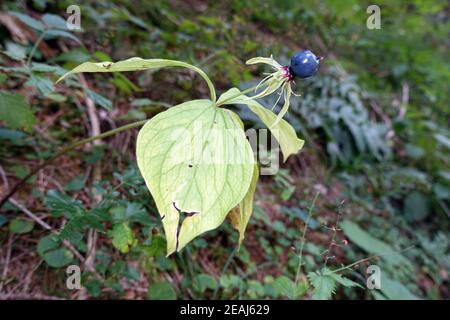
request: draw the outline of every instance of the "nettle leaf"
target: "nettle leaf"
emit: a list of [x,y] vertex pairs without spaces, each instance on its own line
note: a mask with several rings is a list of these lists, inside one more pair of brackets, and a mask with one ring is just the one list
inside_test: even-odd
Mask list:
[[232,104],[243,104],[248,106],[252,112],[254,112],[269,129],[280,145],[281,150],[283,154],[284,162],[291,154],[295,154],[300,150],[301,150],[304,144],[304,140],[299,139],[296,134],[295,130],[286,120],[282,119],[277,120],[277,115],[254,100],[244,95],[240,95],[240,90],[236,88],[232,88],[221,95],[218,100],[218,105],[223,104],[227,105]]
[[140,131],[137,140],[137,158],[138,166],[155,201],[163,223],[167,239],[167,254],[181,250],[186,244],[200,234],[218,227],[223,221],[231,209],[235,207],[244,197],[249,189],[254,169],[254,161],[252,149],[245,136],[241,121],[235,113],[227,109],[217,108],[211,100],[193,100],[168,109],[149,120]]
[[239,231],[239,247],[244,239],[246,227],[253,212],[253,200],[257,182],[259,177],[259,170],[257,164],[255,164],[254,167],[253,175],[250,187],[247,192],[243,200],[239,204],[239,206],[235,208],[230,212],[229,216],[231,223],[235,229]]
[[280,276],[274,281],[273,285],[274,287],[280,295],[286,296],[290,299],[296,299],[304,295],[307,291],[309,287],[308,281],[304,281],[300,282],[296,285],[294,281],[285,276]]
[[323,273],[322,271],[318,271],[314,272],[311,272],[307,275],[314,289],[312,298],[319,300],[326,300],[330,299],[336,288],[336,280],[332,277]]
[[36,120],[34,115],[30,107],[25,100],[24,97],[18,94],[13,94],[6,92],[0,92],[0,120],[5,121],[7,126],[13,129],[22,129],[28,131],[30,131]]

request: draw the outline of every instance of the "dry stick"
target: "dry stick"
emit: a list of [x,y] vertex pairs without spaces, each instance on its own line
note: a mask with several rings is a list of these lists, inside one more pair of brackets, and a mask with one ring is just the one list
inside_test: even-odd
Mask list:
[[[95,269],[96,244],[97,240],[97,231],[91,227],[88,232],[87,247],[88,248],[86,258],[84,264],[85,268],[90,269]],[[93,101],[87,94],[85,89],[85,101],[87,109],[89,119],[91,126],[91,136],[96,136],[100,134],[100,123],[96,111],[95,105]],[[99,161],[94,165],[93,176],[93,182],[101,180],[101,162]],[[79,294],[79,299],[87,299],[87,291],[84,287]],[[88,87],[87,83],[83,75],[79,74],[80,81],[84,88]],[[100,194],[93,196],[96,203],[100,202],[102,200],[102,196]],[[98,139],[98,140],[93,141],[93,145],[100,145],[102,140]]]
[[141,126],[146,123],[148,119],[131,123],[123,126],[103,133],[96,136],[90,137],[76,142],[63,149],[51,157],[47,159],[39,165],[28,174],[20,181],[1,199],[0,204],[0,209],[27,181],[27,180],[33,176],[42,169],[44,168],[61,156],[87,143],[100,139],[105,138],[129,129]]

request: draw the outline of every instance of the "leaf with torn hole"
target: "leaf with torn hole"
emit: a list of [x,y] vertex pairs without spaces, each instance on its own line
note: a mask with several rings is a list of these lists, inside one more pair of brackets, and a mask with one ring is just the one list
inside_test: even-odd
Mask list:
[[254,169],[253,153],[238,116],[230,110],[216,107],[212,101],[203,99],[186,102],[161,113],[149,120],[139,132],[136,149],[138,166],[153,197],[161,216],[167,239],[167,255],[180,250],[195,237],[209,230],[216,228],[222,223],[229,211],[243,199],[249,189]]
[[255,163],[251,184],[243,200],[239,204],[239,206],[233,209],[229,214],[230,221],[233,226],[239,233],[239,241],[238,248],[244,239],[244,236],[246,228],[253,211],[253,200],[257,182],[259,177],[259,170],[257,165]]
[[298,138],[294,129],[286,120],[282,119],[276,123],[277,115],[254,100],[244,95],[240,95],[240,90],[236,88],[232,88],[221,95],[218,100],[218,106],[222,103],[227,105],[230,104],[243,104],[248,106],[252,112],[254,112],[269,129],[280,145],[284,161],[292,154],[296,154],[300,150],[301,150],[305,141]]

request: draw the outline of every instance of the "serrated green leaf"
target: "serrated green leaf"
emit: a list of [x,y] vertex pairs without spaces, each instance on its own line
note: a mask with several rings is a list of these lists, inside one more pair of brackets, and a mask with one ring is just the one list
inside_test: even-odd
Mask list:
[[312,298],[319,300],[326,300],[330,299],[336,288],[336,281],[332,276],[322,274],[321,271],[311,272],[307,275],[314,289]]
[[322,269],[322,271],[323,274],[331,277],[337,282],[345,287],[358,287],[363,288],[362,286],[355,282],[343,276],[332,271],[327,268]]
[[184,62],[174,60],[160,59],[145,59],[134,57],[126,60],[115,62],[109,62],[109,61],[97,63],[90,62],[86,62],[78,66],[57,80],[57,83],[61,81],[71,74],[86,72],[114,72],[135,71],[161,68],[168,67],[184,67],[196,72],[205,80],[210,90],[211,98],[214,102],[216,99],[216,95],[214,87],[208,76],[199,68]]
[[250,218],[253,212],[253,204],[254,194],[256,189],[256,185],[259,177],[259,170],[257,165],[255,163],[252,180],[249,188],[243,200],[239,204],[239,206],[235,208],[231,211],[229,215],[231,222],[233,226],[239,233],[239,242],[238,244],[239,248],[244,239],[245,231],[248,224]]
[[59,217],[64,215],[65,217],[70,218],[83,212],[84,212],[84,208],[81,202],[66,195],[62,194],[55,190],[49,190],[47,194],[44,199],[44,204],[49,208],[51,212],[54,217]]
[[274,281],[273,286],[278,293],[278,294],[282,296],[286,296],[290,299],[296,299],[305,294],[308,289],[308,282],[303,282],[305,281],[299,282],[296,287],[294,280],[293,282],[290,278],[289,278],[285,276],[280,276]]
[[370,253],[381,256],[381,258],[394,265],[398,265],[411,266],[411,263],[402,255],[398,252],[394,250],[391,246],[382,241],[375,238],[368,233],[362,229],[356,224],[348,220],[346,220],[341,223],[341,226],[344,232],[349,238],[351,241],[363,249]]
[[129,226],[125,221],[124,223],[118,224],[113,227],[113,229],[108,232],[108,236],[112,238],[112,242],[113,246],[123,253],[127,253],[131,247],[135,245],[137,241],[133,232]]
[[24,234],[30,232],[34,227],[34,223],[35,222],[21,219],[13,219],[12,221],[11,219],[9,226],[9,230],[13,233],[20,234]]
[[197,236],[220,225],[230,210],[242,200],[249,189],[254,169],[253,153],[242,128],[238,116],[230,110],[215,107],[211,100],[194,100],[171,108],[148,121],[140,131],[137,140],[137,158],[138,166],[154,199],[163,222],[167,240],[167,254],[181,249],[190,241]]
[[13,94],[6,92],[0,92],[0,120],[5,121],[7,126],[13,129],[22,129],[28,131],[30,131],[36,120],[34,115],[30,107],[26,102],[23,96],[17,94]]
[[305,141],[298,138],[294,129],[287,121],[282,119],[278,123],[274,124],[277,120],[277,115],[254,100],[244,95],[239,96],[240,90],[236,88],[232,88],[220,96],[218,102],[219,105],[224,102],[224,104],[243,104],[248,106],[252,112],[254,112],[268,128],[279,143],[283,156],[284,162],[292,154],[296,154],[300,150],[301,150]]

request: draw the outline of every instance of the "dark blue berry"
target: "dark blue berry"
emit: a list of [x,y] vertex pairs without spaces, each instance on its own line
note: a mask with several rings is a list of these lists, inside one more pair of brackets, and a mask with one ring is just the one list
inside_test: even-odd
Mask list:
[[310,77],[316,74],[319,68],[320,58],[313,53],[309,50],[304,50],[297,53],[292,57],[289,69],[292,75],[303,79]]

